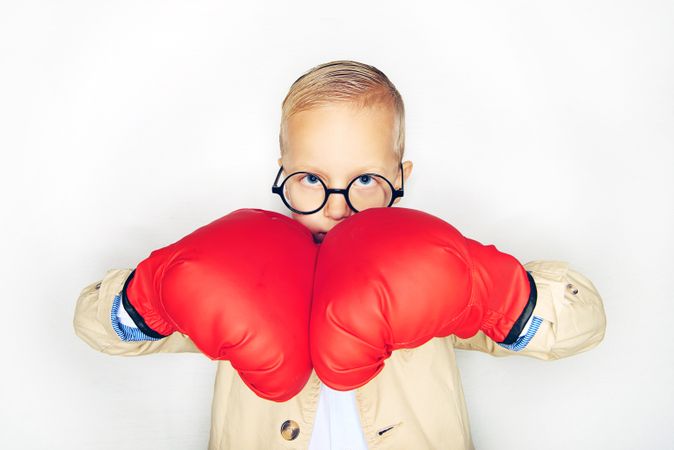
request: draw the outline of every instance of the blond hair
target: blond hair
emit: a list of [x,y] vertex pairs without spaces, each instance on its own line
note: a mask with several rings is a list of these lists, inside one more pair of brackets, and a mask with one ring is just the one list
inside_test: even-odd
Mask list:
[[377,104],[393,106],[396,120],[397,134],[394,144],[394,151],[400,163],[404,154],[405,126],[404,104],[401,96],[393,84],[383,72],[370,65],[350,60],[336,60],[313,67],[298,78],[291,86],[282,104],[282,113],[279,137],[281,156],[287,151],[286,132],[288,119],[298,112],[308,110],[314,107],[334,102],[351,102],[361,108]]

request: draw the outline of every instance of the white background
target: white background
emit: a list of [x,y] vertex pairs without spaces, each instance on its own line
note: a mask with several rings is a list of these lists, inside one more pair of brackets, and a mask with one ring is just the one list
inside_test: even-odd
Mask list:
[[604,299],[608,323],[605,341],[592,351],[550,363],[522,357],[496,358],[478,353],[458,352],[475,443],[478,449],[599,449],[672,448],[674,356],[672,348],[674,188],[674,8],[672,2],[618,1],[318,2],[106,1],[1,2],[0,15],[0,147],[2,318],[3,361],[0,376],[0,448],[9,449],[204,449],[207,444],[215,363],[198,354],[149,355],[141,358],[113,357],[94,351],[76,337],[71,323],[79,291],[111,268],[133,267],[154,250],[239,207],[257,207],[287,212],[269,190],[277,169],[279,109],[291,83],[310,67],[335,59],[354,59],[383,69],[404,96],[407,114],[407,158],[416,164],[401,206],[425,210],[446,219],[468,236],[494,245],[524,262],[535,259],[563,259],[591,279]]

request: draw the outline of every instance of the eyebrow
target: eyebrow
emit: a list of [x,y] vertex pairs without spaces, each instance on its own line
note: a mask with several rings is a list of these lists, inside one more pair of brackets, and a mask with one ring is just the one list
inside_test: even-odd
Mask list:
[[[354,176],[366,173],[373,173],[382,174],[386,171],[381,167],[375,166],[366,166],[354,171],[353,170]],[[310,165],[300,165],[299,167],[293,170],[290,173],[303,171],[325,176],[325,173],[319,169]]]

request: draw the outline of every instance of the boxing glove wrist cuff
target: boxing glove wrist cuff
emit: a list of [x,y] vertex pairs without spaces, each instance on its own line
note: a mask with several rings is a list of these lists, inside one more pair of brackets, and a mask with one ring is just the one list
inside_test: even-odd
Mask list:
[[143,318],[133,306],[129,300],[126,292],[128,284],[135,274],[135,268],[127,279],[121,292],[121,299],[122,305],[135,324],[145,335],[159,339],[163,338],[168,336],[159,333],[148,326]]
[[507,345],[512,344],[517,340],[533,313],[533,311],[536,305],[537,295],[537,291],[534,279],[528,271],[526,271],[530,286],[530,294],[527,303],[518,319],[516,320],[506,338],[498,344],[503,344]]

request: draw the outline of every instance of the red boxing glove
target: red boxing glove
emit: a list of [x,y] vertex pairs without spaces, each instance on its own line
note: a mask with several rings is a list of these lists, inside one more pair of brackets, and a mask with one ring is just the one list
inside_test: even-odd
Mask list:
[[278,213],[256,209],[239,209],[200,228],[171,245],[152,252],[148,258],[141,262],[127,280],[122,291],[122,304],[144,334],[160,338],[177,331],[186,334],[203,353],[213,360],[229,360],[246,384],[260,397],[280,402],[290,399],[302,389],[311,374],[312,367],[309,354],[308,335],[311,294],[317,247],[310,231],[300,223]]
[[536,302],[536,289],[532,278],[515,258],[499,251],[492,245],[485,246],[463,236],[451,225],[432,215],[412,209],[396,207],[392,208],[371,208],[355,214],[333,228],[326,236],[320,248],[316,268],[310,327],[310,344],[312,361],[317,374],[326,385],[338,390],[349,390],[362,386],[377,375],[394,349],[417,347],[434,337],[443,337],[452,334],[462,338],[473,336],[480,330],[496,342],[511,343],[517,338],[532,312]]

